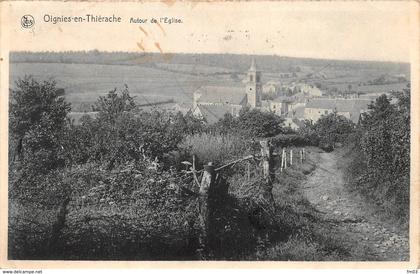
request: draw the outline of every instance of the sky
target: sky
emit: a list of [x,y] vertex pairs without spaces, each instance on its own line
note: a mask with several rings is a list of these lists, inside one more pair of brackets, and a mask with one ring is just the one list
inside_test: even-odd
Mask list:
[[[3,20],[7,20],[8,24],[9,37],[6,41],[9,50],[51,51],[70,50],[90,50],[177,53],[225,53],[279,55],[284,56],[337,59],[395,61],[410,62],[413,45],[413,33],[418,30],[418,19],[413,16],[413,2],[371,2],[367,1],[331,2],[211,2],[202,2],[198,3],[165,1],[165,3],[148,2],[136,3],[79,3],[75,5],[71,2],[46,2],[42,4],[30,2],[21,2],[9,3],[9,10],[3,9]],[[90,14],[107,16],[114,15],[122,17],[122,23],[59,23],[43,22],[45,14],[53,16],[83,16]],[[20,18],[25,14],[32,14],[37,24],[31,29],[23,29],[20,25]],[[173,24],[152,24],[149,19],[163,17],[182,19],[183,23]],[[148,23],[142,24],[129,23],[130,18],[148,19]]]

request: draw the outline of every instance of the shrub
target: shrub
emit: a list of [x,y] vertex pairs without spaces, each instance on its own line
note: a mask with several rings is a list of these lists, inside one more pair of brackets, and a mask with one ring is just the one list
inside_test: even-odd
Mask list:
[[271,144],[276,147],[281,147],[298,146],[302,146],[311,145],[310,141],[304,136],[296,134],[281,134],[274,137],[270,138]]
[[[11,216],[12,220],[17,220],[21,223],[9,222],[13,227],[9,249],[14,258],[71,259],[159,259],[194,258],[197,245],[197,200],[191,191],[183,191],[192,188],[192,181],[181,174],[152,170],[147,162],[140,163],[126,163],[125,169],[115,169],[111,171],[89,164],[75,167],[59,174],[51,174],[51,179],[42,184],[38,181],[24,189],[32,194],[28,197],[38,200],[44,198],[51,191],[51,199],[47,201],[54,204],[47,207],[48,211],[36,210],[36,215],[26,211],[24,216],[21,209]],[[56,182],[50,181],[58,179],[71,182],[71,194],[67,192],[71,199],[64,216],[65,226],[58,228],[55,243],[51,242],[57,207],[54,201],[58,200],[60,192]],[[54,217],[44,223],[45,227],[41,230],[25,230],[26,233],[17,233],[22,225],[33,227],[32,223],[37,223],[37,219],[44,219],[47,214]],[[19,199],[15,201],[24,206],[38,204],[34,201],[23,201]],[[29,237],[30,245],[25,244]],[[46,185],[42,189],[39,185]]]
[[241,112],[238,118],[238,126],[240,130],[247,136],[251,138],[266,137],[271,137],[283,132],[282,123],[283,123],[283,119],[274,113],[264,112],[254,109],[251,110],[245,109],[240,111]]
[[[66,116],[70,109],[70,104],[66,102],[63,97],[64,93],[62,89],[58,89],[54,81],[37,82],[33,77],[26,77],[16,81],[16,89],[12,89],[9,104],[10,109],[9,114],[10,142],[13,143],[13,150],[9,153],[13,153],[13,162],[17,156],[20,160],[24,159],[23,167],[30,168],[34,171],[45,173],[57,167],[63,167],[64,160],[61,154],[62,146],[61,147],[63,133],[65,132]],[[42,159],[41,163],[38,159]]]
[[275,114],[270,112],[262,112],[261,110],[245,108],[240,111],[239,117],[234,117],[230,114],[225,114],[224,118],[214,125],[210,126],[209,129],[210,131],[218,133],[227,134],[231,133],[241,135],[247,138],[256,138],[271,137],[276,135],[285,131],[282,126],[283,122],[282,118]]
[[340,142],[344,142],[348,137],[354,130],[355,126],[353,122],[345,117],[334,112],[330,114],[323,116],[314,124],[314,128],[317,136],[319,140],[319,147],[331,152],[335,147],[336,143]]
[[352,155],[353,161],[349,166],[348,173],[351,179],[349,183],[383,208],[391,215],[396,216],[404,223],[408,223],[409,207],[410,162],[410,90],[408,87],[404,92],[397,94],[398,101],[396,105],[392,105],[389,98],[384,95],[378,98],[370,107],[370,111],[364,114],[357,132],[357,138],[355,138],[355,147],[358,148]]

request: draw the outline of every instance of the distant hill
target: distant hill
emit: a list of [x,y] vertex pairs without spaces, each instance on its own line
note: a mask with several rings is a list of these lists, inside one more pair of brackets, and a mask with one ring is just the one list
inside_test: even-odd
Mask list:
[[264,71],[271,72],[287,72],[299,70],[303,67],[321,68],[326,66],[340,70],[345,69],[349,70],[368,69],[378,69],[395,74],[400,74],[409,75],[410,68],[408,63],[365,61],[354,61],[304,58],[300,58],[269,55],[255,55],[255,56],[239,54],[189,54],[185,53],[169,54],[163,55],[159,53],[141,53],[119,52],[102,52],[94,50],[95,51],[39,52],[12,52],[10,55],[11,62],[16,63],[22,62],[49,63],[105,64],[114,65],[135,65],[152,66],[157,63],[194,64],[198,64],[208,66],[222,67],[230,70],[239,71],[245,71],[249,66],[251,59],[255,58],[259,68]]

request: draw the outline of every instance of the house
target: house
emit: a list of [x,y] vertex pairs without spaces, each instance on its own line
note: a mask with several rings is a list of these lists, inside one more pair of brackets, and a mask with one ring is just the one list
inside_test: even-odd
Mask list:
[[288,112],[286,115],[286,117],[299,120],[304,120],[305,118],[304,114],[306,105],[306,103],[293,103],[295,104],[291,104]]
[[368,106],[371,102],[371,100],[365,99],[346,99],[318,98],[316,99],[309,100],[306,104],[304,112],[304,118],[315,122],[324,115],[327,115],[336,111],[338,114],[343,116],[351,120],[355,123],[358,123],[361,113],[368,111]]
[[213,105],[209,104],[207,105],[199,105],[194,109],[193,114],[195,116],[204,118],[205,120],[208,124],[212,124],[216,123],[221,119],[223,119],[225,115],[229,113],[230,114],[234,117],[237,117],[242,107],[235,106],[231,105]]
[[176,113],[179,112],[180,112],[184,115],[190,112],[191,110],[191,104],[185,103],[187,102],[180,102],[176,103],[169,109]]
[[216,86],[202,86],[194,92],[193,97],[193,106],[194,110],[198,105],[227,105],[242,106],[246,106],[248,102],[247,94],[245,92],[243,87]]
[[267,83],[263,85],[262,93],[264,94],[271,95],[277,95],[281,90],[281,83],[277,81],[268,81]]
[[290,110],[290,106],[295,100],[295,98],[290,96],[280,96],[272,100],[269,101],[270,111],[271,111],[280,116],[285,114]]
[[321,90],[315,86],[313,85],[303,83],[298,85],[298,89],[299,89],[301,93],[305,94],[306,96],[313,97],[321,97],[323,94]]

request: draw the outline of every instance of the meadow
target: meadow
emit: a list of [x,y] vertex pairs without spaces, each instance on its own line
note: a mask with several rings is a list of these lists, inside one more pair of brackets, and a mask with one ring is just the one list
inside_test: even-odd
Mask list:
[[10,78],[12,85],[15,80],[26,75],[31,75],[38,79],[47,80],[53,79],[57,82],[57,86],[65,90],[65,96],[67,101],[72,103],[74,111],[89,111],[88,106],[94,103],[99,96],[103,96],[115,88],[121,90],[126,84],[132,95],[136,97],[136,102],[140,104],[162,101],[173,99],[177,102],[192,103],[192,93],[202,85],[226,85],[226,83],[235,84],[234,80],[230,79],[228,75],[211,75],[207,76],[199,75],[192,75],[185,72],[181,73],[168,70],[144,66],[91,64],[41,63],[12,63],[10,66]]
[[[214,54],[171,54],[170,59],[154,54],[142,55],[134,53],[106,53],[93,51],[88,52],[40,53],[16,52],[11,54],[10,73],[10,82],[13,89],[16,79],[27,75],[31,75],[38,79],[48,80],[53,79],[57,82],[57,86],[65,90],[66,100],[72,104],[72,110],[80,112],[91,111],[90,106],[99,96],[104,95],[115,88],[121,90],[126,84],[138,104],[170,100],[181,103],[192,104],[192,93],[202,85],[243,86],[243,79],[253,57],[246,55]],[[263,83],[273,80],[286,84],[302,81],[320,85],[323,89],[334,93],[347,91],[350,84],[352,90],[366,93],[399,90],[406,86],[407,82],[378,85],[365,85],[382,75],[404,75],[409,79],[409,64],[401,63],[369,62],[328,60],[274,56],[255,56],[257,66],[262,72],[262,79]],[[282,73],[296,71],[296,77],[282,79],[278,76]]]

